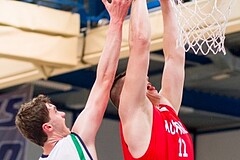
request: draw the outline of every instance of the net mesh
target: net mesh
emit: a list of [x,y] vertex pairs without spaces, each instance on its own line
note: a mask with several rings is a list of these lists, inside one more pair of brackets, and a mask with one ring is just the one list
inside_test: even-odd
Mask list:
[[226,25],[228,20],[229,15],[231,6],[233,0],[196,0],[193,2],[185,3],[180,0],[171,0],[174,9],[177,17],[179,30],[179,36],[177,42],[177,46],[181,46],[185,48],[185,51],[191,51],[196,54],[201,53],[204,55],[211,53],[216,54],[220,52],[226,54],[224,45]]

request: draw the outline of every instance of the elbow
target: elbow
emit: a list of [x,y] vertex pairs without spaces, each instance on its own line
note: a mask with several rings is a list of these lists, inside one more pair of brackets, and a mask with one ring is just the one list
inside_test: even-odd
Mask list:
[[151,41],[150,38],[147,38],[143,36],[138,36],[140,37],[137,37],[133,39],[132,38],[129,42],[129,47],[132,48],[137,47],[140,48],[138,47],[145,48],[149,48],[150,46]]
[[138,46],[138,47],[140,46],[145,47],[143,46],[148,47],[149,47],[151,42],[150,33],[151,32],[136,31],[130,35],[129,40],[129,46],[131,47]]
[[171,60],[175,60],[180,62],[185,63],[185,53],[184,48],[180,47],[176,48],[167,47],[169,48],[165,47],[163,49],[164,56],[166,60],[171,59]]
[[97,83],[103,88],[109,88],[107,89],[111,88],[114,78],[114,76],[112,76],[116,73],[108,74],[106,73],[102,75],[98,75],[96,79],[96,83]]

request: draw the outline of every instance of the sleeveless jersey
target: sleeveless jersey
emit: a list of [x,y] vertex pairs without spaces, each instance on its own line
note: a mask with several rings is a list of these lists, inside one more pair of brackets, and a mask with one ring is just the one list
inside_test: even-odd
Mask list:
[[182,124],[175,111],[169,106],[160,104],[158,107],[153,107],[153,117],[151,139],[147,150],[143,156],[139,158],[134,158],[129,151],[126,142],[124,141],[122,129],[122,124],[120,124],[120,132],[123,151],[124,157],[125,160],[193,160],[194,156],[192,140],[190,135],[183,124]]
[[82,140],[77,134],[73,133],[71,133],[71,134],[57,142],[53,149],[49,155],[43,155],[38,159],[41,160],[93,160],[93,159],[90,154]]

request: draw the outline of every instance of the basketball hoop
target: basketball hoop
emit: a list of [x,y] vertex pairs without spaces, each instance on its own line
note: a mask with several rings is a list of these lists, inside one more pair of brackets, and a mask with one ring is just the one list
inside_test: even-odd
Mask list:
[[224,45],[226,25],[228,20],[228,18],[233,0],[196,0],[188,3],[184,3],[180,0],[171,0],[172,5],[175,11],[178,23],[179,31],[177,43],[177,47],[178,46],[184,47],[186,52],[191,51],[196,54],[201,53],[204,55],[211,53],[216,54],[221,52],[225,55],[226,53]]

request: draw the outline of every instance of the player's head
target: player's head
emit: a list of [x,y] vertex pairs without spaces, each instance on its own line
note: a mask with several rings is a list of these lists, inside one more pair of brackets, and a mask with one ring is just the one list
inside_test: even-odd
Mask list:
[[21,105],[19,110],[16,116],[15,122],[17,127],[23,136],[27,138],[34,143],[40,146],[43,146],[44,144],[48,139],[48,134],[51,132],[61,132],[62,135],[70,132],[68,128],[66,127],[65,122],[65,113],[57,111],[55,106],[51,104],[50,100],[47,96],[43,95],[39,95],[31,100],[30,102],[25,103]]
[[[126,72],[121,72],[123,73],[118,74],[115,79],[110,93],[110,98],[115,107],[117,108],[119,107],[120,97],[124,82],[125,78]],[[149,81],[148,76],[146,79],[146,95],[149,99],[154,105],[157,105],[160,99],[160,97],[157,90],[155,88]]]

